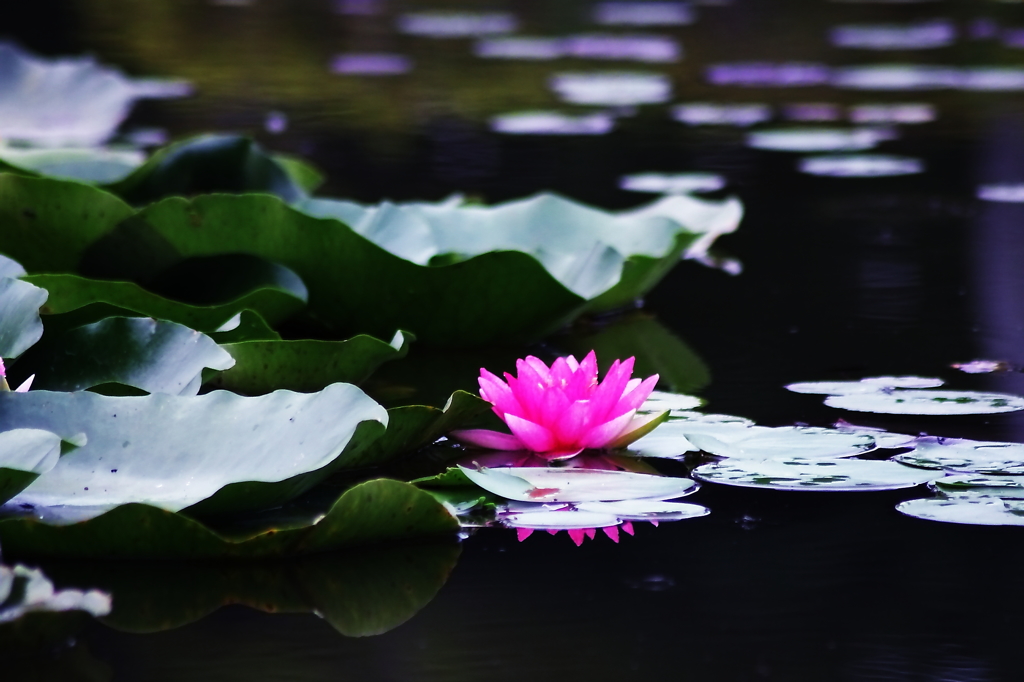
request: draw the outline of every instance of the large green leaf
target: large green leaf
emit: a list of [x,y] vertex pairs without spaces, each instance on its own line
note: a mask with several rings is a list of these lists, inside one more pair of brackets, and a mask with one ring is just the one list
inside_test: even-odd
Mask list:
[[140,504],[122,505],[95,518],[68,525],[54,525],[27,518],[0,519],[0,543],[6,552],[16,556],[29,555],[64,557],[134,558],[157,559],[253,558],[317,553],[343,548],[413,538],[455,534],[459,529],[459,523],[444,506],[427,493],[410,484],[387,479],[376,479],[358,485],[346,491],[326,513],[304,523],[269,524],[265,527],[242,534],[229,535],[217,532],[188,516]]
[[12,172],[33,176],[38,175],[61,179],[68,179],[97,184],[111,183],[124,179],[145,161],[145,154],[139,150],[97,147],[63,148],[48,149],[15,147],[0,145],[0,167]]
[[157,394],[141,397],[110,397],[87,392],[65,393],[38,391],[0,394],[0,428],[39,428],[67,437],[84,432],[89,442],[61,458],[55,467],[27,488],[10,504],[31,505],[33,514],[58,523],[95,516],[115,506],[136,502],[176,511],[203,502],[199,512],[209,514],[273,507],[303,492],[342,465],[382,431],[387,422],[386,411],[354,386],[336,383],[313,395],[281,391],[252,399],[222,391],[191,397]]
[[221,346],[235,361],[234,366],[217,375],[208,383],[212,386],[250,395],[259,395],[283,388],[304,392],[316,391],[331,383],[340,382],[359,384],[366,380],[381,363],[404,357],[408,351],[408,338],[399,331],[389,344],[371,336],[360,335],[344,341],[298,340],[256,340],[225,344]]
[[0,173],[0,243],[0,252],[18,261],[31,273],[52,272],[75,272],[85,249],[135,212],[131,207],[113,195],[88,185],[60,180],[24,177],[8,173]]
[[214,332],[243,310],[253,310],[271,324],[276,324],[304,308],[304,301],[288,292],[275,287],[260,287],[240,296],[233,301],[214,305],[193,305],[171,300],[150,292],[131,282],[110,281],[90,279],[71,274],[40,274],[27,276],[23,279],[49,292],[49,297],[41,312],[46,316],[48,325],[52,322],[64,328],[95,322],[107,317],[118,315],[141,315],[179,323],[202,332]]
[[124,632],[145,633],[172,629],[200,619],[224,606],[237,604],[274,613],[317,613],[345,636],[379,635],[406,621],[430,601],[446,581],[460,554],[460,544],[450,540],[363,547],[356,550],[326,553],[284,561],[212,562],[137,562],[87,561],[61,562],[45,568],[54,579],[65,583],[93,585],[114,595],[114,610],[103,619],[104,624]]
[[[134,204],[145,204],[170,196],[187,196],[217,192],[264,192],[276,195],[287,201],[296,201],[305,195],[305,186],[316,185],[311,175],[316,172],[304,165],[296,168],[296,160],[290,158],[282,162],[266,152],[252,139],[235,135],[204,135],[173,144],[156,152],[147,162],[126,178],[108,186],[110,190]],[[293,170],[299,176],[293,178]]]
[[150,393],[167,393],[173,395],[195,395],[200,388],[203,369],[226,370],[234,364],[232,357],[207,336],[176,323],[136,317],[111,317],[96,323],[68,330],[39,344],[24,362],[36,375],[33,388],[60,391],[74,391],[87,389],[107,383],[116,383],[141,389]]
[[38,341],[43,334],[43,326],[39,314],[39,309],[47,299],[47,291],[20,280],[3,277],[0,281],[0,357],[17,357]]

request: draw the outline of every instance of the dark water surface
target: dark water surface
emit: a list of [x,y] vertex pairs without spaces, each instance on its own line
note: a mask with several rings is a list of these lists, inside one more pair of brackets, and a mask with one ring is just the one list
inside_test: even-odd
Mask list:
[[[324,194],[367,201],[437,199],[458,191],[494,202],[548,189],[606,208],[626,208],[652,198],[618,189],[618,178],[627,173],[703,171],[722,174],[747,208],[741,229],[718,243],[745,265],[739,277],[684,262],[648,297],[645,307],[688,344],[710,369],[706,410],[746,416],[766,425],[829,425],[838,418],[894,430],[994,440],[1024,440],[1023,413],[978,417],[897,417],[843,413],[781,388],[785,383],[894,374],[940,376],[953,388],[1024,393],[1021,372],[968,376],[948,365],[978,358],[1024,363],[1024,205],[977,200],[980,185],[1024,183],[1024,91],[983,92],[954,89],[899,91],[709,85],[707,66],[732,62],[810,62],[835,67],[885,63],[1024,67],[1024,52],[1006,44],[1024,21],[1019,5],[985,1],[900,4],[759,0],[696,7],[693,25],[639,28],[594,26],[588,2],[330,2],[266,0],[231,7],[193,0],[39,0],[18,5],[0,28],[27,47],[50,55],[89,51],[133,74],[185,77],[198,87],[194,99],[142,103],[124,128],[162,126],[174,137],[215,129],[249,132],[275,150],[304,154],[327,172]],[[992,682],[1024,679],[1020,656],[1023,541],[1020,529],[931,524],[899,515],[893,505],[921,491],[819,494],[729,489],[707,484],[692,499],[712,509],[710,517],[639,529],[616,546],[602,537],[577,549],[567,537],[536,534],[520,545],[510,531],[485,530],[465,539],[450,579],[414,619],[382,635],[350,638],[311,614],[268,614],[235,605],[162,633],[132,634],[93,623],[67,648],[23,664],[42,680],[631,680],[635,679]],[[801,103],[855,104],[913,102],[935,107],[935,122],[892,126],[897,137],[868,152],[922,159],[924,173],[892,178],[817,177],[796,172],[799,154],[747,148],[744,129],[726,126],[689,127],[670,118],[672,103],[770,103],[776,116],[754,128],[849,126],[849,122],[795,123],[783,120],[784,106]],[[663,34],[681,40],[686,56],[675,64],[599,61],[520,62],[476,59],[469,39],[439,40],[398,34],[394,27],[402,13],[447,7],[515,13],[523,35],[565,35],[598,32]],[[675,94],[666,104],[642,105],[606,136],[499,136],[488,129],[491,116],[520,110],[594,111],[559,102],[545,85],[552,72],[610,70],[670,74]],[[830,46],[829,31],[839,24],[904,24],[946,18],[958,33],[951,47],[883,52]],[[332,57],[343,52],[406,54],[415,66],[407,76],[370,77],[330,74]],[[131,568],[145,589],[159,595],[177,566]],[[264,128],[270,111],[287,116],[287,131],[273,135]],[[236,575],[211,603],[232,602],[231,585]],[[76,585],[76,566],[53,569]]]

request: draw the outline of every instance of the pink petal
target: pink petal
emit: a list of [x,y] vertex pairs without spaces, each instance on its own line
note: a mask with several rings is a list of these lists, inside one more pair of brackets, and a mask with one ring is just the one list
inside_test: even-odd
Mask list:
[[619,534],[617,526],[611,526],[602,528],[603,532],[615,543],[619,543]]
[[593,541],[596,537],[596,529],[594,528],[587,528],[589,529],[584,529],[585,535]]
[[522,417],[538,422],[544,418],[544,400],[548,387],[548,382],[533,368],[523,360],[517,361],[518,381],[514,393],[516,398],[524,410]]
[[632,536],[634,535],[634,530],[631,521],[624,521],[620,526],[623,531]]
[[584,529],[571,529],[567,531],[570,537],[577,546],[581,546],[583,541],[585,537]]
[[556,529],[548,529],[547,533],[548,532],[551,535],[556,535],[559,531]]
[[494,450],[512,451],[528,449],[526,445],[516,436],[483,429],[453,430],[450,435],[460,441],[467,444]]
[[5,378],[6,376],[6,370],[2,358],[0,358],[0,378]]
[[566,363],[569,367],[572,372],[575,372],[580,366],[578,362],[573,355],[569,355],[564,358]]
[[555,450],[557,443],[552,433],[545,427],[523,418],[508,414],[505,421],[513,433],[529,450],[536,452],[544,452]]
[[570,400],[574,400],[589,399],[597,385],[598,368],[595,354],[592,350],[580,364],[578,369],[574,372],[572,380],[566,388],[566,393]]
[[506,413],[511,413],[519,415],[523,415],[523,408],[515,397],[511,388],[504,381],[482,368],[478,380],[481,397],[494,405],[494,411],[500,418]]
[[617,403],[613,411],[612,417],[627,411],[638,409],[648,398],[658,383],[659,375],[655,374],[641,382],[637,379],[631,380],[630,383],[634,381],[639,382],[631,391],[627,384],[627,389]]
[[524,361],[527,365],[533,369],[546,383],[550,385],[552,381],[552,375],[548,365],[535,356],[527,356]]
[[658,527],[659,523],[657,520],[651,520],[649,521],[653,526]]
[[591,398],[593,405],[592,419],[596,422],[602,422],[617,415],[611,413],[621,397],[632,373],[635,358],[630,358],[621,363],[615,361],[604,379],[593,392]]
[[635,411],[631,411],[616,418],[591,428],[582,439],[581,444],[584,448],[602,448],[608,445],[617,439],[624,430],[629,427],[635,413]]
[[521,542],[530,536],[534,531],[534,529],[522,528],[517,528],[517,533],[518,541]]
[[564,390],[569,384],[573,378],[574,372],[564,357],[559,357],[551,364],[551,373],[553,381],[553,385]]
[[15,392],[27,392],[30,388],[32,384],[35,377],[35,373],[29,377],[20,385],[15,389]]
[[560,443],[567,444],[575,444],[579,443],[588,430],[589,424],[590,407],[588,401],[583,400],[574,402],[567,407],[552,425],[552,431]]
[[553,451],[540,453],[536,453],[536,457],[549,462],[552,461],[563,460],[572,458],[582,452],[583,448],[577,448],[573,449],[555,450]]

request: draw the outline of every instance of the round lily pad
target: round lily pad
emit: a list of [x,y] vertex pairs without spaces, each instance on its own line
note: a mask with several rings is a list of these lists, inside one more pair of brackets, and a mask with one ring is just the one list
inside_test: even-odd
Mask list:
[[930,378],[911,376],[889,376],[868,378],[858,381],[844,381],[800,382],[784,386],[790,391],[807,394],[840,395],[867,393],[873,393],[880,390],[900,388],[913,389],[933,388],[943,385],[943,380],[936,378]]
[[1024,397],[1000,393],[987,393],[966,391],[900,390],[889,392],[880,392],[829,396],[825,401],[827,406],[856,411],[893,414],[938,415],[986,414],[1016,411],[1024,409]]
[[474,469],[460,466],[464,474],[476,484],[488,491],[508,499],[529,502],[592,502],[637,499],[669,499],[684,496],[696,491],[698,485],[690,479],[659,476],[627,472],[602,470],[534,467],[502,467]]
[[679,502],[659,500],[621,500],[623,501],[583,503],[575,506],[581,511],[587,511],[613,514],[623,521],[673,521],[704,516],[710,513],[709,509],[700,505]]
[[1024,526],[1024,504],[1017,502],[1009,502],[994,498],[968,499],[925,498],[901,502],[895,509],[906,515],[925,520],[972,525],[1001,525]]
[[865,453],[876,448],[874,437],[866,434],[843,433],[837,430],[814,427],[794,427],[763,429],[747,429],[736,438],[719,438],[710,433],[689,432],[685,435],[691,443],[709,454],[721,457],[755,459],[802,458],[832,458],[847,457]]
[[629,445],[629,450],[643,457],[672,458],[681,457],[690,452],[696,452],[701,450],[688,439],[687,434],[708,434],[722,440],[730,440],[744,437],[749,430],[765,428],[753,426],[750,420],[729,415],[703,414],[693,413],[673,413],[675,417],[660,425],[649,434]]
[[642,414],[657,413],[669,410],[672,417],[698,407],[703,404],[703,400],[695,396],[659,391],[654,391],[637,411]]
[[500,520],[509,527],[539,530],[554,530],[577,529],[600,528],[618,525],[621,521],[618,517],[612,514],[571,509],[559,510],[540,509],[533,511],[523,511],[505,516]]
[[1007,475],[1024,475],[1024,443],[984,442],[961,439],[921,438],[917,442],[913,451],[894,456],[894,460],[908,465],[930,469],[944,469],[965,473]]
[[936,473],[904,466],[895,462],[840,459],[794,459],[762,460],[730,459],[701,466],[694,470],[693,475],[701,480],[735,486],[784,490],[837,491],[856,491],[889,490],[912,487],[936,478]]
[[1024,477],[1018,476],[989,476],[974,474],[958,474],[938,479],[931,484],[935,490],[949,497],[967,498],[994,497],[1005,499],[1019,499],[1024,500]]

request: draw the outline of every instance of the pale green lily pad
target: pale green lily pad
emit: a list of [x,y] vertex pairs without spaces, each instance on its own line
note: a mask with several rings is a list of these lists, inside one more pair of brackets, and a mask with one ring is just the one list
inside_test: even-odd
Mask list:
[[704,401],[696,396],[658,391],[653,391],[643,405],[636,411],[640,414],[656,414],[665,411],[669,411],[669,418],[689,414],[693,409],[701,406]]
[[700,505],[652,499],[639,499],[608,502],[589,502],[570,505],[536,504],[513,502],[499,509],[499,520],[504,525],[516,528],[539,530],[561,530],[598,528],[614,526],[626,521],[657,522],[677,521],[709,515],[710,510]]
[[36,375],[34,389],[61,391],[83,390],[108,383],[117,383],[137,388],[150,393],[165,393],[173,395],[195,395],[201,386],[203,369],[226,370],[235,364],[233,357],[207,336],[176,323],[144,318],[111,317],[96,323],[69,330],[40,344],[26,360]]
[[694,470],[693,475],[701,480],[733,486],[785,490],[828,491],[857,491],[890,490],[912,487],[937,478],[934,472],[911,468],[894,462],[841,459],[787,459],[765,460],[726,459],[719,462],[703,465]]
[[382,363],[406,357],[410,338],[399,330],[389,343],[368,335],[361,335],[342,341],[308,340],[255,340],[224,344],[220,347],[234,359],[234,366],[221,373],[209,382],[210,386],[248,395],[261,395],[281,388],[304,392],[316,391],[331,383],[340,382],[362,384]]
[[0,164],[7,164],[15,168],[54,178],[74,180],[98,184],[112,183],[121,180],[129,175],[145,161],[145,154],[139,150],[98,147],[60,148],[53,149],[25,148],[0,145]]
[[564,530],[598,528],[604,528],[618,525],[622,521],[613,514],[590,511],[584,511],[572,509],[556,510],[541,508],[536,510],[520,511],[500,517],[501,523],[509,527],[537,530]]
[[875,440],[876,447],[882,449],[897,449],[913,446],[918,440],[919,436],[890,432],[880,428],[859,426],[840,419],[834,426],[837,430],[843,433],[869,436]]
[[508,499],[529,502],[589,502],[637,499],[670,499],[690,494],[697,490],[697,484],[690,479],[658,476],[627,472],[584,469],[529,467],[501,467],[473,469],[459,465],[460,470],[473,482],[488,491]]
[[387,423],[386,411],[352,385],[335,384],[314,395],[281,391],[251,399],[222,391],[191,397],[157,394],[141,397],[109,397],[88,392],[60,393],[45,391],[0,394],[0,428],[41,428],[64,436],[85,433],[88,440],[83,446],[61,458],[53,469],[30,485],[8,504],[10,508],[31,509],[34,515],[55,523],[91,518],[120,505],[140,502],[176,512],[204,501],[206,513],[259,509],[284,502],[320,481],[381,432]]
[[[41,475],[51,470],[59,461],[62,445],[61,437],[48,431],[28,428],[18,428],[0,432],[0,503],[4,503],[22,491]],[[75,437],[75,442],[84,443],[83,439]]]
[[1017,476],[988,476],[976,474],[958,474],[945,476],[934,481],[931,485],[935,490],[947,496],[961,498],[996,497],[1006,499],[1024,500],[1024,478]]
[[901,388],[908,389],[919,389],[939,387],[943,385],[944,381],[940,379],[911,376],[884,376],[863,379],[859,381],[838,381],[802,382],[785,385],[786,389],[797,393],[831,395],[843,395],[865,393],[872,393],[882,390]]
[[710,510],[700,505],[662,500],[623,500],[608,502],[594,502],[582,503],[575,505],[578,510],[613,514],[622,521],[676,521],[708,515]]
[[303,555],[377,543],[435,536],[455,537],[460,525],[444,506],[427,493],[407,483],[385,479],[375,479],[350,488],[324,512],[297,519],[270,519],[255,529],[233,533],[215,530],[187,516],[143,504],[123,504],[95,518],[65,525],[54,525],[28,518],[0,518],[0,544],[9,552],[20,555],[67,557],[101,557],[105,559],[183,559],[250,558]]
[[33,345],[42,337],[43,327],[38,311],[47,299],[47,291],[26,282],[8,277],[0,278],[0,353],[0,357],[12,358],[20,355]]
[[904,464],[929,469],[943,469],[966,473],[1004,475],[1024,475],[1024,443],[986,442],[961,439],[921,438],[917,442],[913,451],[896,455],[893,459]]
[[749,133],[747,137],[747,145],[756,149],[791,152],[861,151],[873,148],[882,141],[893,138],[892,132],[868,128],[852,129],[830,128],[815,128],[810,127],[772,130],[763,130]]
[[986,414],[1017,411],[1024,409],[1024,397],[1008,394],[965,391],[908,390],[899,389],[891,392],[881,392],[860,394],[834,395],[827,397],[824,403],[831,407],[855,411],[894,414],[935,415]]
[[677,412],[675,418],[671,418],[651,432],[628,446],[630,451],[640,456],[672,459],[682,457],[691,452],[697,452],[701,450],[688,439],[687,434],[708,434],[721,440],[740,439],[755,431],[767,428],[754,426],[751,420],[730,415],[704,414],[693,412]]
[[144,98],[180,97],[189,93],[190,89],[187,83],[180,81],[129,78],[117,69],[99,64],[93,57],[38,57],[9,42],[0,42],[0,139],[24,142],[47,147],[70,146],[94,146],[106,141],[128,115],[135,101]]
[[991,498],[969,499],[924,498],[902,502],[896,506],[896,510],[908,516],[926,520],[960,524],[996,526],[1000,525],[1017,526],[1024,526],[1024,503]]
[[837,458],[854,456],[876,449],[875,440],[871,435],[843,433],[837,430],[814,427],[794,427],[763,429],[748,429],[744,432],[737,432],[733,438],[719,438],[708,432],[685,432],[688,441],[705,452],[719,457],[753,459],[784,459]]
[[52,582],[40,570],[20,565],[12,566],[0,565],[0,624],[10,623],[29,613],[38,612],[52,612],[83,611],[95,617],[107,616],[111,610],[111,598],[109,594],[96,590],[85,591],[72,589],[56,591]]

